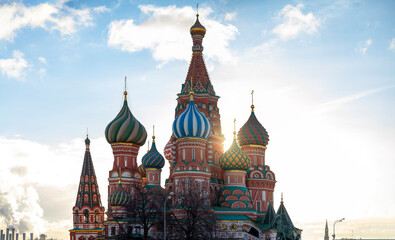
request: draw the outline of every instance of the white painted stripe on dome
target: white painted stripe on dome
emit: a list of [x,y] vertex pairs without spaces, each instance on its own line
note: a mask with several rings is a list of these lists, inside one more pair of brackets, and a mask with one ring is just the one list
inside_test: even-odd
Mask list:
[[193,117],[192,122],[193,132],[193,136],[197,136],[198,124],[197,119],[197,115],[196,117],[197,113],[194,111],[193,110],[192,119]]
[[122,136],[123,136],[126,130],[129,125],[131,119],[131,115],[129,113],[128,116],[124,123],[123,123],[118,131],[116,141],[119,142],[122,140]]
[[200,113],[199,116],[201,124],[201,132],[200,130],[199,136],[204,137],[204,132],[206,128],[205,123],[204,125],[204,121],[203,117],[205,117],[201,115],[203,114],[199,112]]
[[175,125],[176,129],[174,130],[176,130],[175,134],[177,138],[179,138],[181,134],[180,131],[180,126],[179,128],[180,124],[180,119],[181,119],[180,115],[179,115],[176,120],[176,124]]
[[186,115],[184,119],[183,126],[184,129],[183,129],[185,133],[185,136],[188,136],[189,134],[188,124],[188,120],[190,116],[191,112],[189,107],[186,111],[185,115]]
[[[122,113],[122,116],[118,118],[118,120],[113,123],[112,126],[114,129],[116,125],[117,126],[118,124],[125,115],[126,111],[123,115]],[[120,135],[119,133],[122,126],[122,124],[120,128],[116,134],[115,138],[115,142],[121,141],[120,140]],[[124,122],[123,124],[125,124]]]
[[134,119],[135,121],[135,125],[134,123],[133,129],[126,141],[129,142],[136,138],[136,136],[137,136],[140,129],[140,125],[138,121],[135,119]]

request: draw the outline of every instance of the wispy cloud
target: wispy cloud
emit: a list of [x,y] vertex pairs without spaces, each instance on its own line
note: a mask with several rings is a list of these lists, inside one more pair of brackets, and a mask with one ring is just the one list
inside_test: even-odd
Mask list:
[[[138,25],[134,21],[133,19],[114,21],[109,25],[108,45],[129,52],[136,52],[145,49],[151,50],[154,59],[163,63],[173,60],[181,60],[190,61],[190,48],[192,43],[189,35],[185,33],[194,22],[193,18],[195,10],[190,6],[179,8],[175,6],[163,7],[159,7],[151,5],[141,5],[139,7],[142,13],[147,16],[147,20]],[[229,48],[229,41],[233,40],[238,33],[238,29],[234,26],[230,24],[225,24],[211,18],[212,9],[208,8],[201,8],[199,11],[201,23],[206,27],[209,33],[204,40],[205,52],[208,59],[212,59],[224,63],[232,61],[233,57]]]
[[42,4],[28,6],[21,3],[4,4],[0,6],[0,27],[3,31],[0,31],[0,40],[12,41],[15,37],[20,29],[28,27],[33,28],[40,28],[51,31],[58,31],[63,35],[69,35],[75,33],[78,27],[83,27],[92,26],[93,24],[92,10],[98,13],[104,12],[108,10],[105,6],[100,6],[92,9],[90,8],[86,8],[78,9],[69,7],[64,4],[65,1],[59,4],[41,3]]
[[24,55],[22,52],[18,51],[14,50],[16,51],[13,51],[13,56],[12,58],[4,59],[0,59],[0,69],[2,73],[2,75],[6,75],[9,78],[22,79],[23,73],[24,70],[29,66],[27,61],[24,59]]
[[308,14],[303,14],[302,10],[304,6],[303,4],[298,4],[295,6],[287,5],[283,8],[279,14],[279,19],[281,19],[282,23],[275,27],[272,32],[284,40],[291,39],[296,37],[302,33],[312,34],[317,32],[317,29],[320,24],[319,20],[312,12],[306,13]]
[[313,34],[317,32],[320,25],[320,21],[311,11],[305,14],[301,11],[304,7],[303,3],[295,5],[297,6],[287,5],[278,13],[278,19],[282,22],[272,29],[271,33],[275,34],[273,38],[254,48],[255,51],[267,51],[272,48],[276,46],[281,40],[284,41],[288,40],[293,39],[304,33],[307,34]]
[[42,63],[47,64],[46,58],[42,57],[38,57],[38,60]]
[[390,41],[389,49],[393,51],[395,51],[395,38],[392,38],[391,43]]
[[225,20],[230,21],[234,19],[237,14],[235,13],[237,12],[232,12],[230,13],[226,13],[225,18]]
[[372,44],[372,40],[370,38],[365,41],[359,43],[358,46],[359,44],[358,51],[360,52],[364,55],[366,55],[368,49],[371,45]]
[[376,93],[382,91],[395,87],[395,85],[393,85],[389,86],[381,87],[362,92],[348,96],[336,99],[319,105],[318,106],[316,110],[319,112],[325,112],[337,109],[343,105],[357,100],[362,98]]

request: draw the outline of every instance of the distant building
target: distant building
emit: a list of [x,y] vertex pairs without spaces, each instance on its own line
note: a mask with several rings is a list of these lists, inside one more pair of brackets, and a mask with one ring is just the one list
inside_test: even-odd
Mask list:
[[326,219],[325,232],[324,240],[329,240],[329,236],[328,225],[328,223]]

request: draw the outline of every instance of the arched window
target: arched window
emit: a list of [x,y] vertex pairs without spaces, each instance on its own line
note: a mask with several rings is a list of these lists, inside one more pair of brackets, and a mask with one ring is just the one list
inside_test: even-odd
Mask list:
[[94,219],[95,223],[98,223],[100,221],[99,217],[100,219],[99,212],[100,211],[96,210],[95,211]]
[[92,185],[92,192],[96,192],[96,186],[94,185]]
[[260,209],[260,202],[257,202],[257,211],[260,211],[258,212],[262,211]]
[[85,191],[86,193],[89,189],[89,187],[86,183],[85,187]]
[[74,223],[78,223],[79,221],[78,210],[75,210],[74,221]]
[[83,214],[84,212],[84,223],[88,223],[89,221],[89,211],[88,210],[84,210]]
[[88,198],[89,198],[87,194],[85,194],[84,197],[84,202],[88,202]]
[[192,149],[192,159],[195,160],[195,149]]
[[94,202],[97,202],[97,196],[98,195],[94,194],[93,199]]

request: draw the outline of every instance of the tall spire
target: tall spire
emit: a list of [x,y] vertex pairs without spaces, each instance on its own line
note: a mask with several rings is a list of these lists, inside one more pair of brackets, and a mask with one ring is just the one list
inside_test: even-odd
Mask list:
[[207,70],[204,62],[202,53],[204,49],[202,42],[206,32],[206,28],[199,22],[199,15],[197,9],[196,19],[195,23],[190,29],[191,36],[193,41],[192,52],[193,52],[187,76],[185,82],[182,87],[181,93],[188,94],[186,93],[191,92],[192,78],[195,83],[192,90],[196,93],[208,93],[215,96],[215,92],[211,84]]
[[329,233],[328,226],[328,222],[326,219],[325,232],[324,240],[329,240]]
[[77,198],[75,206],[80,208],[84,206],[88,206],[92,209],[97,206],[102,207],[98,186],[97,180],[90,151],[89,150],[90,141],[87,133],[87,137],[85,140],[86,149],[84,157],[83,166],[82,170]]
[[234,118],[234,130],[233,135],[234,133],[234,139],[236,139],[236,118]]
[[254,112],[254,90],[252,90],[251,95],[252,98],[251,111]]
[[124,80],[125,82],[124,98],[125,101],[127,101],[127,87],[126,89],[127,85],[126,86],[127,82],[127,78],[126,75]]

